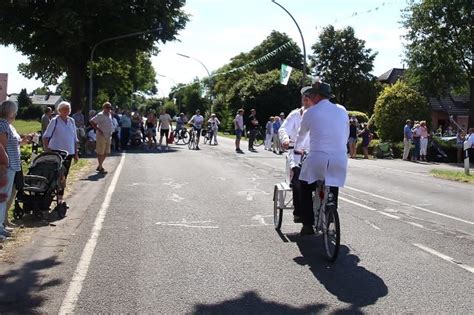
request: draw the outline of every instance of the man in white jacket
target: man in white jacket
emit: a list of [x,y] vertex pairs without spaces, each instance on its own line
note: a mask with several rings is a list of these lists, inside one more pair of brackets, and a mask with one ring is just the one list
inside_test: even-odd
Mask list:
[[312,88],[303,93],[309,97],[314,105],[305,112],[302,119],[295,146],[295,151],[300,153],[308,148],[305,143],[306,136],[309,134],[309,150],[308,155],[302,166],[299,178],[302,183],[302,219],[303,227],[301,231],[301,235],[314,234],[313,226],[314,222],[314,216],[312,208],[312,193],[317,180],[325,180],[325,184],[330,187],[330,193],[332,193],[332,200],[337,208],[338,187],[343,187],[345,183],[347,168],[347,141],[349,134],[349,123],[348,114],[345,108],[341,105],[332,103],[329,99],[333,97],[330,85],[322,82],[317,82],[313,84]]
[[[313,105],[309,97],[305,96],[304,92],[312,88],[311,86],[301,88],[301,99],[302,107],[296,109],[290,112],[290,113],[284,121],[279,130],[278,133],[282,147],[286,150],[294,146],[304,111]],[[299,180],[300,168],[300,155],[295,155],[294,150],[290,149],[287,155],[287,165],[290,171],[290,179],[293,196],[293,203],[294,209],[293,214],[295,223],[302,223],[301,206],[301,184]],[[306,147],[309,147],[309,137],[306,137]]]

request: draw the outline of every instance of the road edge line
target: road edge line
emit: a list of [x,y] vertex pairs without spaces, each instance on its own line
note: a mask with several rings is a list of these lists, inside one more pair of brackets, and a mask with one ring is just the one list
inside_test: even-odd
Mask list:
[[123,153],[118,166],[115,172],[100,209],[97,215],[89,238],[82,252],[81,257],[78,263],[60,308],[58,314],[72,314],[75,308],[82,289],[83,283],[86,277],[95,249],[109,205],[124,163],[125,159],[125,153]]

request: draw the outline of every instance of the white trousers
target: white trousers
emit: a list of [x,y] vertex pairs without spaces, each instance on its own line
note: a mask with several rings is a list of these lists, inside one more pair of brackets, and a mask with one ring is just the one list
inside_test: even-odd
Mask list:
[[271,149],[272,139],[272,134],[266,134],[265,143],[265,148],[267,149]]
[[427,154],[428,138],[421,138],[420,141],[420,155],[424,156],[428,155]]

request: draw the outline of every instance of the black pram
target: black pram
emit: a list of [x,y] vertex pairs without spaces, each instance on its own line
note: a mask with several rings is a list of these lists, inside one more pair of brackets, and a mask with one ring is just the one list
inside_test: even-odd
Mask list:
[[[58,191],[65,187],[65,173],[66,169],[63,164],[68,153],[64,151],[55,151],[51,152],[45,152],[35,157],[29,169],[28,174],[24,176],[23,187],[19,187],[15,201],[14,216],[15,219],[20,219],[26,214],[33,214],[40,219],[45,211],[49,211],[52,202],[56,200],[56,206],[53,211],[57,211],[59,217],[62,218],[66,215],[67,207],[65,203],[58,204]],[[20,205],[22,202],[22,208]]]

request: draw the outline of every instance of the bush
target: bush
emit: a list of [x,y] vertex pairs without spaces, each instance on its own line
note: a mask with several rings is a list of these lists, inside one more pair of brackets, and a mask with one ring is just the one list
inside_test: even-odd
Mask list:
[[377,127],[379,137],[385,141],[399,141],[403,140],[403,127],[407,119],[418,120],[424,120],[429,121],[430,110],[427,101],[421,94],[404,83],[399,81],[393,86],[386,87],[378,98],[376,102],[374,113],[374,122]]
[[368,115],[362,112],[358,111],[348,111],[349,116],[355,116],[357,119],[359,123],[366,123],[370,120],[369,119]]
[[40,119],[43,114],[43,109],[41,106],[37,105],[31,105],[25,108],[20,108],[18,112],[18,118],[26,120],[36,120]]

